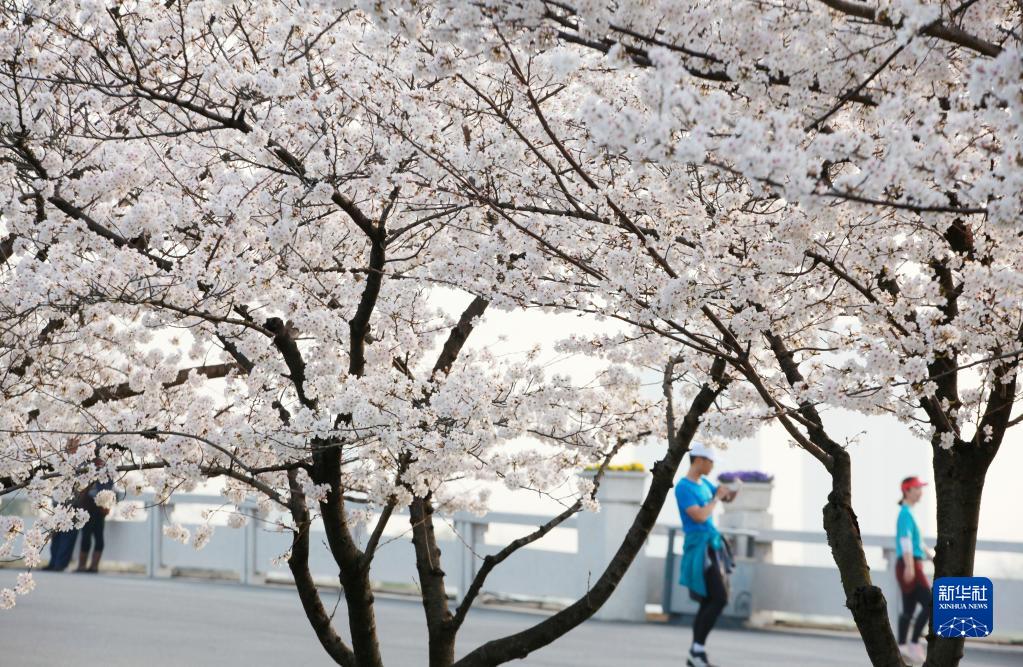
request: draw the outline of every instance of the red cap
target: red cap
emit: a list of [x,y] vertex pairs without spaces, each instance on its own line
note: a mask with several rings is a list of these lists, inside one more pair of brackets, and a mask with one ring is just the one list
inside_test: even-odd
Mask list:
[[908,491],[909,489],[922,487],[927,486],[927,483],[923,482],[917,477],[909,477],[903,480],[901,484],[901,490],[904,492]]

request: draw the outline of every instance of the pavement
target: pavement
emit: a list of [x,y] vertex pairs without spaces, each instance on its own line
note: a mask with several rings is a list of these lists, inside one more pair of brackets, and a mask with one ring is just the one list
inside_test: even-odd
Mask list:
[[[36,576],[37,590],[18,599],[16,609],[0,612],[0,665],[7,667],[138,667],[197,667],[332,666],[307,624],[295,591],[286,587],[247,587],[236,584],[175,579],[164,580],[122,575],[79,575],[40,572]],[[690,628],[658,623],[619,623],[590,621],[515,665],[534,667],[681,667],[690,638]],[[714,662],[722,667],[756,666],[761,667],[862,667],[869,664],[858,637],[849,633],[737,630],[714,630],[707,645]],[[386,665],[398,667],[426,666],[426,633],[421,604],[413,598],[377,597],[377,621]],[[537,614],[478,606],[472,610],[459,636],[459,655],[488,640],[524,629],[542,618]],[[963,665],[1001,667],[1023,664],[1023,647],[994,646],[979,640],[968,645]],[[14,572],[0,570],[0,586],[10,585]],[[337,599],[337,591],[323,594],[329,609]],[[343,600],[336,617],[344,620]]]

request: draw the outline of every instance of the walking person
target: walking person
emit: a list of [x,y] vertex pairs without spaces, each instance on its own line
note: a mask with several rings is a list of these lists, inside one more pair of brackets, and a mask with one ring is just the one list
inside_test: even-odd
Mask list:
[[50,538],[50,561],[43,570],[50,572],[62,572],[67,569],[75,552],[75,542],[78,541],[78,528],[73,528],[70,530],[58,531],[54,531]]
[[[50,558],[48,564],[42,569],[46,571],[55,571],[62,572],[67,568],[71,561],[79,532],[78,528],[73,527],[65,531],[55,531],[51,534],[50,543]],[[66,445],[65,450],[68,455],[73,455],[77,450],[80,443],[78,438],[70,438]],[[76,498],[63,504],[67,506],[74,506]]]
[[[919,642],[925,625],[930,621],[932,602],[931,587],[923,569],[923,560],[933,555],[923,542],[916,520],[911,510],[920,500],[925,483],[915,477],[906,477],[901,484],[902,494],[896,532],[896,576],[902,596],[902,610],[898,620],[898,641],[901,655],[912,664],[922,664],[926,658],[926,650]],[[913,627],[911,641],[906,643],[911,623]],[[914,623],[913,618],[918,604],[920,608]]]
[[[81,531],[81,541],[77,572],[97,573],[104,546],[104,536],[105,518],[109,513],[109,509],[97,503],[97,497],[102,491],[113,490],[113,481],[92,482],[81,495],[80,506],[88,512],[89,517],[87,522]],[[95,462],[98,468],[103,462],[98,457]],[[87,559],[91,550],[91,562]]]
[[46,571],[55,571],[62,572],[67,568],[72,558],[79,531],[76,527],[65,531],[54,531],[51,536],[50,541],[50,558],[48,564],[42,569]]
[[709,660],[705,645],[709,634],[728,602],[727,574],[732,570],[732,561],[727,542],[723,540],[714,523],[713,513],[719,501],[730,502],[737,492],[715,484],[706,477],[714,467],[715,453],[712,448],[696,445],[690,451],[690,469],[674,488],[685,536],[681,563],[680,584],[689,589],[691,598],[699,602],[699,607],[693,623],[693,640],[686,663],[687,667],[713,667]]

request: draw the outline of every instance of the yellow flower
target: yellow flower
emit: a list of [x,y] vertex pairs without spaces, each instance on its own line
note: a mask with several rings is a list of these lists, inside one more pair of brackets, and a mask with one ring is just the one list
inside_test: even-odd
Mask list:
[[[645,466],[639,462],[631,462],[633,463],[621,464],[614,464],[607,466],[606,471],[613,472],[645,472],[646,470]],[[599,466],[586,466],[585,471],[594,472],[598,470]]]

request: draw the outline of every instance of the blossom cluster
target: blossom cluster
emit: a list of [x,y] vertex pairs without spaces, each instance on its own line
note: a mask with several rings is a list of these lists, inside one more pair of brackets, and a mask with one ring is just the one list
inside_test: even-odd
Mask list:
[[[72,502],[90,484],[114,481],[134,493],[150,487],[161,502],[216,478],[235,508],[252,501],[284,531],[341,497],[358,498],[365,517],[428,498],[443,512],[487,510],[487,484],[545,492],[573,482],[584,507],[595,509],[590,490],[574,473],[645,437],[670,439],[666,407],[690,400],[709,380],[715,360],[727,360],[729,385],[700,422],[701,439],[710,442],[744,439],[769,421],[828,407],[895,416],[943,449],[998,442],[1010,424],[1022,345],[1023,64],[1013,3],[985,0],[955,8],[912,0],[882,2],[870,20],[844,13],[842,3],[732,2],[724,18],[717,2],[453,2],[448,0],[363,3],[339,15],[332,3],[237,2],[227,18],[220,1],[130,3],[131,11],[107,11],[94,2],[6,5],[0,17],[0,156],[0,357],[9,371],[0,378],[0,485],[27,498],[43,514],[30,529],[0,516],[0,555],[12,553],[16,534],[27,566],[39,565],[47,534],[85,521]],[[607,326],[557,343],[557,353],[588,358],[596,372],[584,381],[553,372],[537,349],[510,356],[473,343],[489,312],[527,310],[576,314]],[[201,549],[213,535],[209,523],[192,532],[174,523],[166,536]],[[0,591],[0,607],[32,586]],[[103,490],[95,502],[110,510],[117,498]],[[239,509],[227,522],[236,529],[248,520]]]

